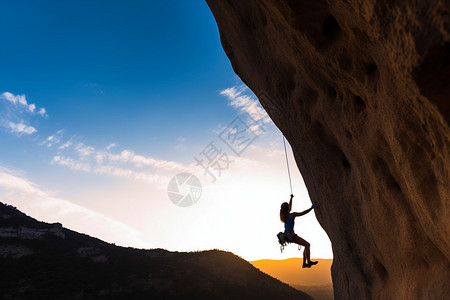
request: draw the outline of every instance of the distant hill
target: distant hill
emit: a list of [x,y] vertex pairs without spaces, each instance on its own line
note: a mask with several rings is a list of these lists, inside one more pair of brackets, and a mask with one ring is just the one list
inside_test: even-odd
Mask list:
[[13,207],[0,203],[0,299],[166,299],[309,299],[313,299],[308,295],[295,289],[259,271],[246,261],[231,253],[217,250],[185,253],[171,252],[161,249],[147,250],[119,247],[89,236],[66,229],[59,223],[50,224],[38,221],[24,214]]
[[306,292],[317,300],[333,300],[333,289],[330,268],[331,270],[332,259],[318,259],[319,263],[308,270],[301,267],[302,263],[302,258],[292,258],[284,260],[268,260],[268,259],[249,262],[254,266],[263,272],[284,282],[295,288]]

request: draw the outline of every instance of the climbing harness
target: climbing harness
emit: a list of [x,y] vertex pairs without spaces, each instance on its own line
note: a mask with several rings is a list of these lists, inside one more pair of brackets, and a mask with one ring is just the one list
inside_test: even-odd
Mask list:
[[[279,232],[277,235],[278,241],[280,245],[280,249],[282,254],[285,247],[288,243],[293,243],[287,240],[286,233],[282,232]],[[299,252],[301,249],[301,245],[298,245]]]

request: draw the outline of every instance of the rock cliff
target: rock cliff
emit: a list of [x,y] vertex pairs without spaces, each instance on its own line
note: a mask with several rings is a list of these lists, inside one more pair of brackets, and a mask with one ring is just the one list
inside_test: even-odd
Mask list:
[[334,257],[332,273],[336,299],[448,299],[450,277],[450,45],[450,1],[429,0],[415,1],[385,1],[363,0],[356,1],[258,0],[206,0],[217,21],[223,47],[235,71],[254,92],[274,122],[287,138],[293,149],[297,165],[302,174],[312,200],[317,203],[316,216],[332,242]]

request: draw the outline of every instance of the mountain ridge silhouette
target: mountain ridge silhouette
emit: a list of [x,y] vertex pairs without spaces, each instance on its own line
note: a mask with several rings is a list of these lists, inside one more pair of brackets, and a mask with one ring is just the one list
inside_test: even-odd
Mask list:
[[107,243],[99,239],[64,228],[60,223],[50,224],[33,219],[11,206],[0,202],[0,279],[0,298],[7,299],[146,299],[150,296],[154,299],[242,299],[247,298],[269,299],[281,297],[291,299],[312,299],[311,297],[254,268],[250,263],[230,252],[215,250],[192,252],[172,252],[162,249],[152,249],[148,250],[122,247]]

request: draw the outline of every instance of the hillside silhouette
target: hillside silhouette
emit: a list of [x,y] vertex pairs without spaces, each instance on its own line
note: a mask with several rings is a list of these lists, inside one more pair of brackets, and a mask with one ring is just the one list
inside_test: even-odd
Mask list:
[[33,219],[11,206],[0,203],[0,299],[145,299],[193,299],[313,299],[309,296],[263,273],[241,258],[229,252],[217,250],[184,253],[180,252],[171,252],[161,249],[148,250],[120,247],[107,243],[95,238],[66,229],[59,223],[50,224]]

